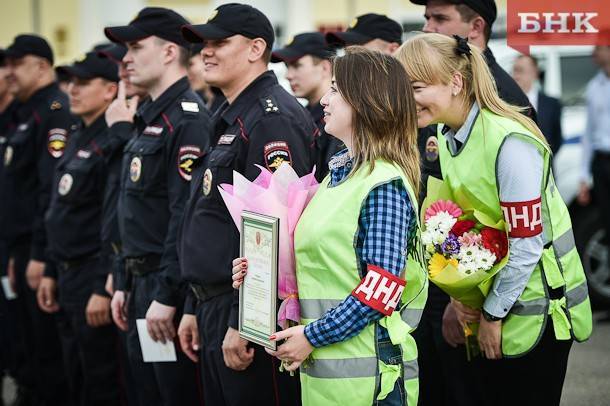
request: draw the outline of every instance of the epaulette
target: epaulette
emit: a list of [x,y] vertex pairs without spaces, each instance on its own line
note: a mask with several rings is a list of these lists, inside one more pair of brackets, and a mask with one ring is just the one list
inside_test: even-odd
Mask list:
[[61,103],[59,101],[55,100],[50,104],[50,110],[52,111],[59,110],[63,107]]
[[262,105],[265,114],[279,113],[279,109],[277,103],[273,97],[273,96],[269,95],[259,99]]
[[195,101],[184,99],[180,100],[180,105],[182,110],[185,115],[199,115],[201,109],[200,108],[199,104]]

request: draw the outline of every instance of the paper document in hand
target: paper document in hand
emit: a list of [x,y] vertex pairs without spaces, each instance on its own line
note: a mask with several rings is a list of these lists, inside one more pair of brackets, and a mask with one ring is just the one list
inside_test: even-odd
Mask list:
[[148,332],[146,325],[146,319],[136,319],[136,324],[144,362],[173,362],[177,361],[176,353],[174,343],[173,341],[166,342],[165,344],[153,341]]

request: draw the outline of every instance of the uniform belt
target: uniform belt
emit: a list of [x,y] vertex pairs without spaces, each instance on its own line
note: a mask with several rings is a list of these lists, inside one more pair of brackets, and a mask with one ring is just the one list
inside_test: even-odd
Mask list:
[[60,261],[56,261],[56,265],[63,270],[68,270],[74,268],[80,267],[82,265],[91,261],[99,259],[99,255],[92,255],[90,256],[81,257],[79,258],[70,260]]
[[189,283],[190,287],[198,302],[204,302],[222,294],[229,293],[234,290],[230,284],[207,285],[204,287],[197,284]]
[[144,276],[150,273],[155,272],[159,270],[160,260],[160,255],[146,255],[148,256],[134,257],[129,257],[125,259],[125,267],[126,271],[132,275],[137,276]]

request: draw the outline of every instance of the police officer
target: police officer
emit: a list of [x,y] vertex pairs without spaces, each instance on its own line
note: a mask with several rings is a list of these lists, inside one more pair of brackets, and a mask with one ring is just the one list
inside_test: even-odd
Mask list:
[[[125,147],[119,197],[118,215],[125,269],[133,278],[128,306],[128,353],[138,389],[138,396],[142,405],[185,405],[198,404],[199,392],[196,383],[196,367],[178,350],[178,361],[171,363],[144,363],[136,323],[137,319],[146,318],[148,332],[154,341],[171,342],[175,335],[174,323],[180,316],[184,290],[180,281],[176,245],[177,230],[187,196],[193,163],[208,146],[209,117],[199,97],[190,89],[186,75],[186,66],[188,62],[188,44],[180,35],[180,27],[188,23],[182,16],[169,9],[152,7],[141,10],[135,19],[126,26],[105,28],[105,35],[113,41],[126,44],[129,49],[123,58],[131,83],[145,88],[150,98],[140,106],[134,120],[135,134]],[[124,303],[124,291],[116,291],[112,305],[113,313],[119,313]]]
[[261,347],[240,338],[237,330],[238,303],[232,289],[231,261],[239,255],[239,234],[218,192],[218,184],[232,183],[234,170],[251,180],[260,173],[256,163],[274,172],[282,163],[289,163],[301,177],[311,170],[310,146],[315,126],[307,111],[279,85],[273,72],[267,70],[274,38],[273,28],[267,17],[257,9],[247,5],[233,3],[219,6],[205,24],[183,27],[183,33],[189,41],[204,42],[205,79],[210,85],[220,87],[228,100],[215,115],[210,148],[198,163],[191,186],[191,197],[185,211],[178,247],[183,278],[190,283],[193,294],[179,328],[182,349],[195,361],[200,355],[205,402],[210,405],[240,405],[299,404],[298,378],[277,371],[279,366]]
[[393,54],[402,42],[402,26],[397,22],[384,15],[372,13],[368,13],[356,17],[350,24],[346,31],[342,31],[330,32],[326,34],[326,39],[329,44],[339,47],[343,47],[351,45],[360,45],[370,50],[378,51],[388,54]]
[[[101,58],[94,52],[89,52],[84,59],[70,66],[58,68],[71,78],[69,88],[71,112],[81,119],[78,129],[72,133],[66,149],[55,170],[51,200],[46,216],[46,228],[49,239],[48,254],[52,261],[45,270],[45,275],[38,289],[38,303],[43,310],[50,313],[58,312],[58,326],[73,404],[78,405],[120,405],[119,388],[116,378],[119,372],[116,350],[116,332],[110,316],[110,296],[104,286],[111,270],[109,241],[102,241],[102,213],[107,210],[104,194],[111,166],[118,170],[114,161],[120,162],[120,156],[115,152],[125,144],[121,140],[109,139],[104,112],[116,95],[118,78],[117,65],[110,60]],[[59,298],[57,303],[55,296],[56,285]]]
[[324,129],[325,126],[323,108],[319,101],[331,86],[332,70],[330,59],[334,53],[327,44],[323,34],[318,32],[298,34],[282,48],[272,52],[271,62],[284,62],[287,67],[286,77],[295,96],[301,98],[305,98],[308,102],[307,109],[311,115],[318,129],[315,139],[315,153],[316,179],[321,182],[329,171],[328,164],[331,157],[344,148],[343,143],[336,138],[327,134]]
[[[479,366],[467,361],[464,346],[464,334],[448,296],[433,284],[430,284],[428,301],[419,326],[414,335],[419,349],[420,383],[420,404],[429,405],[475,405],[482,404]],[[411,0],[412,3],[426,5],[425,14],[426,22],[423,28],[424,32],[436,32],[447,35],[458,35],[467,39],[482,50],[495,82],[500,97],[511,104],[530,108],[525,112],[535,121],[535,111],[530,105],[527,97],[510,76],[497,63],[487,44],[491,34],[492,25],[497,15],[495,0]],[[428,176],[442,178],[441,169],[439,162],[439,149],[436,126],[430,126],[420,130],[418,142],[422,159],[422,197],[424,196]]]
[[45,253],[47,244],[44,226],[44,215],[49,203],[54,165],[62,155],[73,120],[69,112],[67,96],[58,89],[53,68],[53,52],[45,39],[34,35],[18,35],[6,51],[11,89],[21,104],[16,113],[17,123],[14,130],[9,134],[4,153],[0,187],[1,202],[0,227],[4,239],[8,242],[11,260],[9,267],[14,270],[17,292],[23,305],[19,320],[24,332],[28,372],[23,374],[31,380],[26,383],[40,400],[52,404],[64,404],[65,391],[65,377],[61,355],[61,349],[53,316],[43,312],[38,308],[35,292],[42,277],[47,259]]

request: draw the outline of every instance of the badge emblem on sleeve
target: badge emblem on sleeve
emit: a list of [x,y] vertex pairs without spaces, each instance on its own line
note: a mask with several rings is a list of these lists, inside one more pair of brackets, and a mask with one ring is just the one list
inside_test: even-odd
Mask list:
[[210,169],[208,168],[205,172],[203,178],[202,186],[203,194],[206,196],[208,196],[211,190],[213,177],[212,178],[212,173]]
[[181,147],[178,154],[178,171],[181,177],[186,181],[190,181],[192,177],[192,166],[194,162],[201,154],[201,149],[194,145],[187,145]]
[[130,165],[130,180],[135,183],[136,182],[140,179],[142,168],[142,162],[140,157],[136,156],[132,158]]
[[70,191],[73,184],[73,178],[71,174],[67,173],[60,178],[60,180],[58,186],[58,193],[62,196],[63,196],[67,195]]
[[264,146],[265,164],[268,170],[273,172],[277,170],[284,161],[291,165],[291,156],[289,148],[287,143],[283,141],[276,141],[267,144]]
[[431,136],[427,139],[425,147],[425,152],[426,160],[430,162],[436,161],[438,159],[439,153],[438,140],[436,136]]
[[48,131],[48,141],[47,143],[48,151],[52,157],[56,158],[60,158],[63,154],[66,145],[67,139],[67,130],[59,128],[55,128]]
[[14,151],[12,145],[11,147],[10,145],[6,147],[4,157],[4,166],[8,166],[11,164],[13,156]]

